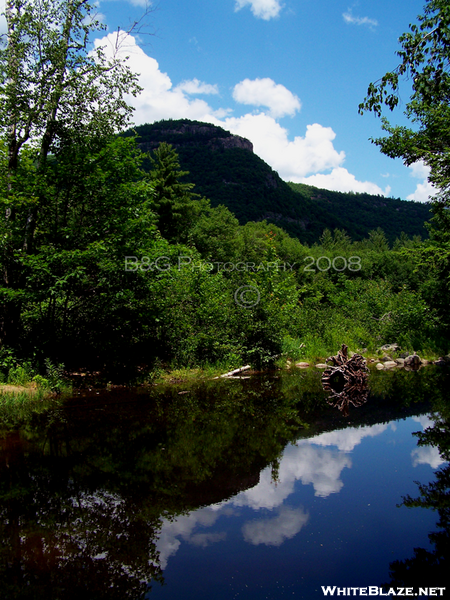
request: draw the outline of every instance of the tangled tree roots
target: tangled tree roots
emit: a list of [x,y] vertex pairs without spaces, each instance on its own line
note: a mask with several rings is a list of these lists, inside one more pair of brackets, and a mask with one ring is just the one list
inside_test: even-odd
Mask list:
[[349,416],[349,406],[350,402],[354,407],[360,406],[367,401],[369,391],[367,386],[368,370],[365,359],[360,354],[355,354],[350,358],[348,358],[348,347],[343,343],[337,355],[327,358],[326,362],[332,362],[333,366],[325,370],[322,377],[322,384],[324,389],[331,392],[328,402],[331,405],[338,408],[345,416]]

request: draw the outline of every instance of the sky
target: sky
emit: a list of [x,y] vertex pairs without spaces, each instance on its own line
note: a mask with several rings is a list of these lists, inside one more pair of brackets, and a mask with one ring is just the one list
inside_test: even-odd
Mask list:
[[[128,36],[121,35],[121,54],[129,57],[128,64],[140,76],[141,94],[128,100],[135,108],[133,120],[136,125],[167,119],[187,118],[216,124],[251,141],[255,152],[287,181],[300,182],[338,191],[366,192],[409,200],[426,201],[433,190],[427,181],[427,167],[419,163],[409,167],[384,155],[369,141],[382,135],[380,120],[370,113],[360,116],[357,107],[364,99],[369,84],[397,66],[398,38],[423,10],[424,0],[203,0],[155,0],[140,25]],[[96,42],[110,50],[117,28],[125,32],[146,12],[145,0],[98,0],[97,11],[107,30],[98,34]],[[393,124],[408,124],[403,113],[410,94],[409,83],[404,82],[399,109],[388,115]]]

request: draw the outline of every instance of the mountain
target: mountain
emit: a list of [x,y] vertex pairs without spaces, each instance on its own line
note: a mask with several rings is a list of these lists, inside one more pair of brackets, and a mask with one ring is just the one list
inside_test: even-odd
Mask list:
[[152,151],[163,141],[171,144],[178,151],[181,168],[190,173],[185,179],[195,184],[195,192],[210,199],[212,206],[223,204],[233,212],[240,222],[267,220],[281,227],[304,243],[311,244],[318,241],[324,229],[345,229],[353,240],[364,239],[369,231],[380,227],[384,230],[389,241],[393,242],[403,231],[410,236],[415,235],[428,236],[423,223],[431,217],[428,205],[365,194],[333,192],[301,184],[285,183],[273,169],[253,152],[253,147],[250,141],[211,124],[184,119],[180,120],[167,120],[140,126],[126,132],[126,136],[137,134],[139,146],[145,151]]

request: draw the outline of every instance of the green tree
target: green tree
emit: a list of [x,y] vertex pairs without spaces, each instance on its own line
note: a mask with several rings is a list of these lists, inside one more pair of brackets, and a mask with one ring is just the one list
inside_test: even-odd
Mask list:
[[177,242],[186,240],[191,226],[207,203],[199,201],[200,197],[192,192],[194,184],[180,181],[188,172],[180,170],[180,165],[177,152],[169,143],[162,142],[151,157],[152,168],[150,174],[150,178],[154,188],[153,207],[158,216],[158,226],[162,235],[170,241]]
[[[116,131],[127,125],[132,109],[124,100],[125,93],[138,93],[137,77],[119,56],[108,58],[101,46],[90,50],[90,37],[92,33],[105,28],[96,20],[93,7],[85,0],[46,0],[37,3],[31,0],[7,0],[5,14],[8,32],[2,37],[0,49],[0,99],[1,175],[0,203],[4,217],[0,226],[2,283],[1,296],[0,341],[10,341],[16,338],[24,301],[22,289],[27,275],[26,258],[35,254],[37,241],[41,229],[49,225],[45,221],[55,186],[49,181],[49,166],[52,161],[58,161],[63,153],[89,141],[95,147],[96,141],[107,139]],[[116,48],[121,47],[119,33]]]
[[[393,158],[400,157],[407,166],[421,160],[430,168],[429,181],[440,191],[433,203],[434,223],[447,241],[450,236],[450,217],[448,213],[450,183],[450,6],[447,0],[428,0],[425,5],[423,15],[418,15],[418,24],[410,24],[410,30],[399,37],[401,48],[397,53],[401,60],[400,64],[392,71],[388,72],[378,81],[369,85],[367,96],[359,106],[359,112],[372,111],[382,119],[383,128],[389,135],[372,141],[380,147],[383,153]],[[398,106],[401,78],[408,80],[412,88],[412,94],[405,110],[406,117],[412,122],[412,127],[392,126],[386,117],[382,117],[383,105],[392,111]]]
[[367,97],[359,106],[359,112],[372,111],[381,118],[384,105],[392,112],[399,102],[400,85],[402,78],[410,82],[412,93],[405,110],[406,117],[411,121],[412,127],[392,126],[386,117],[382,117],[382,126],[388,135],[372,141],[378,145],[383,153],[393,158],[400,157],[408,166],[420,160],[430,168],[429,180],[439,192],[432,200],[433,216],[430,229],[432,244],[415,252],[420,267],[431,272],[425,291],[433,307],[437,308],[444,324],[450,327],[450,312],[447,304],[443,305],[442,298],[447,298],[450,290],[450,87],[450,6],[447,0],[427,0],[424,9],[424,14],[417,17],[418,23],[410,25],[410,30],[399,37],[401,48],[397,53],[402,62],[392,71],[387,73],[378,81],[369,85]]

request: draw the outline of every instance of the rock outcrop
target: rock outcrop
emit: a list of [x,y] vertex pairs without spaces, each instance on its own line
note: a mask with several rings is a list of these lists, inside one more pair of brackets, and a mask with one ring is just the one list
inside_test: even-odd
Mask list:
[[[189,123],[181,122],[174,122],[174,128],[169,128],[165,127],[158,131],[158,124],[155,124],[153,132],[154,140],[150,141],[146,141],[139,144],[142,150],[147,151],[151,151],[158,147],[160,141],[166,141],[171,144],[174,148],[200,145],[205,146],[213,150],[218,150],[236,148],[243,149],[253,153],[253,145],[248,139],[230,133],[217,126],[193,122]],[[176,143],[179,136],[180,142]]]

